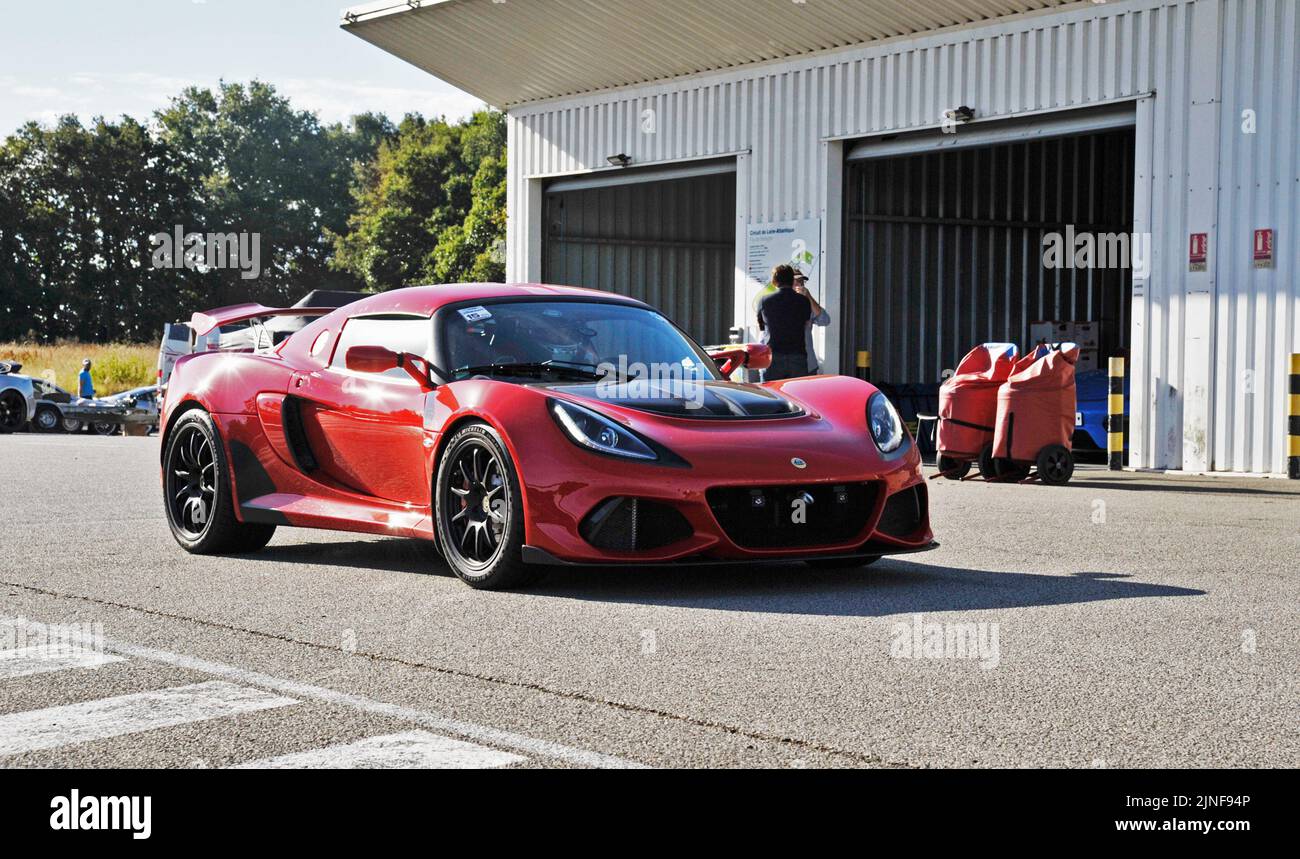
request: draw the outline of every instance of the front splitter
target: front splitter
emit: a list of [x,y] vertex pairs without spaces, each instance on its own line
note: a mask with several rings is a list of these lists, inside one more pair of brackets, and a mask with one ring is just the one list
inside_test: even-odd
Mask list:
[[522,558],[525,563],[538,566],[601,568],[613,566],[632,566],[650,569],[656,568],[705,567],[790,564],[811,561],[869,561],[885,557],[917,554],[932,551],[941,547],[936,540],[925,546],[912,548],[877,545],[872,551],[841,555],[812,554],[738,559],[712,559],[690,558],[674,561],[641,562],[629,559],[613,559],[597,562],[573,562],[562,560],[542,549],[526,546],[522,550]]

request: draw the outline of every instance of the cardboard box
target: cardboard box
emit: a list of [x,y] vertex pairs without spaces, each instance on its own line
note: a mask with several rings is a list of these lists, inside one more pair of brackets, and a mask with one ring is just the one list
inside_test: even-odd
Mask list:
[[1026,346],[1026,351],[1030,351],[1041,343],[1054,344],[1070,340],[1073,333],[1073,323],[1052,321],[1039,321],[1031,323],[1030,329],[1030,341]]
[[1099,350],[1093,349],[1089,349],[1080,351],[1080,356],[1076,364],[1076,374],[1100,369],[1100,354]]
[[1101,324],[1096,322],[1076,322],[1070,324],[1070,341],[1079,345],[1082,350],[1099,350],[1101,345]]

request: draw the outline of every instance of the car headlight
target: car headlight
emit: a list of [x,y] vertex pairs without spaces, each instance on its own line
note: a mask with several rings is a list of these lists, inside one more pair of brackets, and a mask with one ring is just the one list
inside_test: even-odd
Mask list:
[[900,448],[905,438],[905,433],[902,421],[895,407],[883,393],[878,392],[870,398],[867,407],[867,419],[869,428],[875,442],[882,453],[892,453]]
[[551,411],[560,427],[574,443],[599,453],[632,459],[650,461],[658,460],[659,456],[653,449],[632,432],[594,411],[566,402],[551,400]]

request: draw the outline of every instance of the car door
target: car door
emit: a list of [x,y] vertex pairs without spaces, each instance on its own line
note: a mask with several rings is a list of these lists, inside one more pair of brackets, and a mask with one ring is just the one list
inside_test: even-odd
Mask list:
[[340,334],[329,364],[321,370],[296,376],[289,391],[297,401],[304,431],[317,468],[331,480],[359,493],[391,501],[427,506],[431,502],[423,415],[427,392],[401,368],[384,374],[358,373],[346,368],[346,353],[352,346],[382,346],[394,351],[429,357],[433,322],[426,317],[388,315],[350,318]]

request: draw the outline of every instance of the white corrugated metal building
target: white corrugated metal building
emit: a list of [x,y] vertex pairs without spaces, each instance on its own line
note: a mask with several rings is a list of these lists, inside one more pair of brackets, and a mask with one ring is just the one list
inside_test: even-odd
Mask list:
[[[344,13],[348,31],[509,112],[509,279],[578,283],[642,295],[703,339],[722,338],[732,325],[753,329],[754,273],[778,240],[807,241],[816,290],[836,320],[819,344],[825,369],[850,371],[857,349],[876,354],[876,377],[897,384],[934,383],[977,341],[1007,339],[1026,344],[1034,320],[1074,320],[1098,325],[1100,360],[1122,350],[1131,357],[1131,464],[1151,468],[1278,473],[1285,472],[1287,355],[1300,349],[1300,0],[422,0],[385,0]],[[1150,272],[1044,270],[1042,236],[1066,226],[1085,232],[1150,234]],[[962,106],[975,111],[971,122],[945,124],[944,113]],[[1204,262],[1191,256],[1199,234],[1206,236]],[[1260,230],[1272,230],[1271,258],[1261,243]]]

